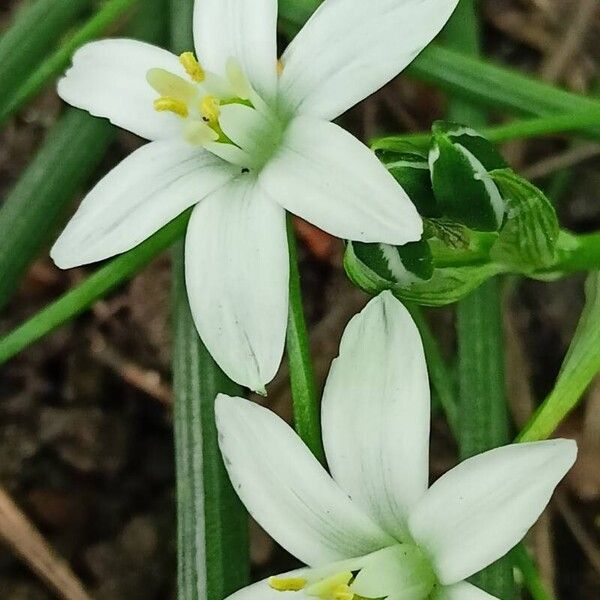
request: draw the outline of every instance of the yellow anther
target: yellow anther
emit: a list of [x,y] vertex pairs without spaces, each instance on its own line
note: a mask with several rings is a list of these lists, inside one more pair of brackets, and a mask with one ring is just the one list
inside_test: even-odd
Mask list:
[[283,74],[284,70],[284,64],[282,60],[280,59],[281,60],[277,60],[276,66],[276,70],[279,77],[280,76]]
[[154,103],[154,109],[159,112],[171,112],[183,118],[187,117],[189,113],[187,105],[183,102],[175,98],[169,97],[162,97],[155,100]]
[[205,81],[206,75],[200,64],[192,52],[185,52],[180,55],[179,59],[186,72],[190,77],[193,81],[199,83]]
[[182,78],[163,69],[154,68],[147,72],[146,78],[151,87],[161,96],[175,99],[187,104],[195,98],[198,92],[197,87]]
[[268,581],[269,586],[273,589],[277,591],[300,591],[304,589],[307,583],[307,580],[300,578],[283,578],[271,577]]
[[191,121],[187,123],[184,129],[184,137],[187,142],[193,145],[203,145],[212,142],[216,142],[219,138],[218,132],[216,132],[204,122],[200,120],[195,121]]
[[310,586],[305,591],[306,595],[318,598],[321,600],[353,600],[354,595],[348,586],[353,578],[352,572],[347,571],[333,575]]
[[214,96],[208,95],[204,96],[200,102],[200,113],[208,122],[212,124],[217,123],[220,115],[220,105],[218,100]]

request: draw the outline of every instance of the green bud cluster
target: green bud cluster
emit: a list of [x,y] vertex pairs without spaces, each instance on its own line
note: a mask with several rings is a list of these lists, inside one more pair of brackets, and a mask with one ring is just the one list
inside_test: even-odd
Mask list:
[[401,299],[432,306],[439,306],[456,302],[494,275],[509,272],[535,276],[537,271],[547,271],[555,263],[561,235],[556,214],[550,202],[539,189],[513,172],[493,145],[475,130],[455,123],[436,122],[433,127],[429,148],[422,148],[402,139],[395,139],[393,145],[377,150],[378,157],[409,196],[424,220],[424,232],[421,240],[397,247],[381,244],[347,243],[344,263],[347,273],[356,285],[373,295],[389,288]]

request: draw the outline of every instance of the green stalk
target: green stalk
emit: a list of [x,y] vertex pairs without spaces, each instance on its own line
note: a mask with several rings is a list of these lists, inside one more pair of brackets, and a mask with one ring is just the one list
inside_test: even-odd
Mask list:
[[184,276],[184,245],[181,241],[174,250],[173,281],[173,310],[174,340],[173,370],[175,403],[174,409],[177,503],[178,597],[182,600],[221,600],[249,583],[248,520],[245,510],[229,481],[219,449],[213,401],[219,392],[239,397],[243,390],[227,378],[214,361],[198,337],[188,305]]
[[[504,375],[504,354],[500,279],[494,278],[486,283],[457,305],[457,321],[459,388],[458,415],[459,430],[458,440],[460,456],[463,460],[509,442],[508,414]],[[461,0],[445,34],[446,43],[463,52],[475,56],[480,54],[480,33],[476,10],[475,0]],[[512,600],[517,595],[512,569],[512,561],[505,557],[471,578],[477,586],[502,600]],[[453,100],[450,107],[450,119],[476,127],[486,122],[486,114],[477,106],[471,105],[462,100],[457,103]]]
[[[173,368],[174,380],[176,477],[177,487],[178,573],[178,599],[183,600],[221,600],[248,584],[250,575],[248,524],[247,514],[229,480],[219,448],[214,406],[216,396],[220,393],[239,397],[244,393],[240,386],[229,380],[216,363],[198,336],[189,307],[185,283],[184,262],[184,243],[180,241],[174,249],[173,286],[174,342]],[[171,48],[178,53],[193,48],[192,30],[193,0],[170,0]]]
[[132,8],[140,0],[109,0],[73,34],[69,36],[53,54],[43,60],[39,67],[21,84],[17,88],[15,92],[0,109],[0,124],[4,123],[7,119],[19,110],[38,93],[53,78],[61,74],[68,65],[73,54],[79,47],[96,38],[101,34]]
[[310,343],[303,308],[297,252],[297,245],[291,217],[288,213],[287,224],[288,240],[290,263],[290,281],[289,314],[286,344],[289,366],[295,427],[298,434],[308,447],[319,460],[324,463],[325,459],[320,426],[319,403],[316,390],[314,374],[310,353]]
[[14,23],[0,37],[0,108],[4,105],[26,76],[34,70],[37,66],[55,46],[57,41],[74,21],[92,4],[92,0],[37,0],[26,8],[20,10]]

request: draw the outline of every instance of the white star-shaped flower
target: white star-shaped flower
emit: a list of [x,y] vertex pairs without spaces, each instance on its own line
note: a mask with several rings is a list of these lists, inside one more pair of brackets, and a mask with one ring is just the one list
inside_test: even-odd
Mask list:
[[406,67],[443,27],[459,0],[326,0],[278,60],[276,44],[277,0],[196,0],[194,21],[195,51],[176,56],[159,48],[134,40],[114,39],[87,44],[75,54],[72,67],[58,85],[59,95],[68,102],[151,141],[122,162],[90,192],[50,253],[59,267],[68,268],[105,259],[133,248],[188,208],[195,205],[186,236],[186,279],[191,308],[200,336],[220,366],[233,380],[259,391],[272,379],[281,361],[286,331],[289,271],[285,219],[285,209],[340,238],[400,245],[420,238],[423,223],[406,194],[365,146],[330,121],[378,89]]
[[503,556],[523,538],[549,501],[554,490],[574,462],[578,451],[574,441],[558,440],[505,446],[468,459],[428,487],[430,404],[427,371],[419,334],[407,310],[388,291],[373,300],[347,327],[327,381],[322,404],[323,436],[331,477],[287,424],[269,411],[246,400],[220,395],[216,402],[216,410],[221,449],[233,486],[253,517],[282,546],[309,567],[274,577],[233,594],[229,600],[278,600],[291,599],[349,600],[368,599],[407,600],[489,600],[493,597],[464,580]]

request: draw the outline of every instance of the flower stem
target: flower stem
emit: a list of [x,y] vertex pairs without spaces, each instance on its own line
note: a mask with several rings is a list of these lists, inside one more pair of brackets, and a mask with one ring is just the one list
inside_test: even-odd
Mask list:
[[[500,293],[501,285],[497,277],[485,283],[457,306],[458,360],[459,382],[458,420],[460,429],[458,439],[461,458],[466,459],[509,442],[508,414],[505,390],[502,317]],[[480,33],[474,0],[461,0],[446,32],[446,43],[468,55],[479,56]],[[504,557],[473,577],[474,583],[486,591],[502,600],[512,600],[517,595],[512,568],[512,561]],[[479,107],[467,104],[462,98],[457,104],[453,99],[450,108],[450,118],[476,127],[485,122],[487,116]]]
[[286,344],[289,366],[295,427],[298,434],[312,452],[321,462],[325,461],[320,425],[319,404],[316,390],[314,372],[310,356],[310,343],[303,308],[297,252],[297,245],[292,218],[288,213],[287,222],[287,228],[290,263],[290,283],[288,328]]

